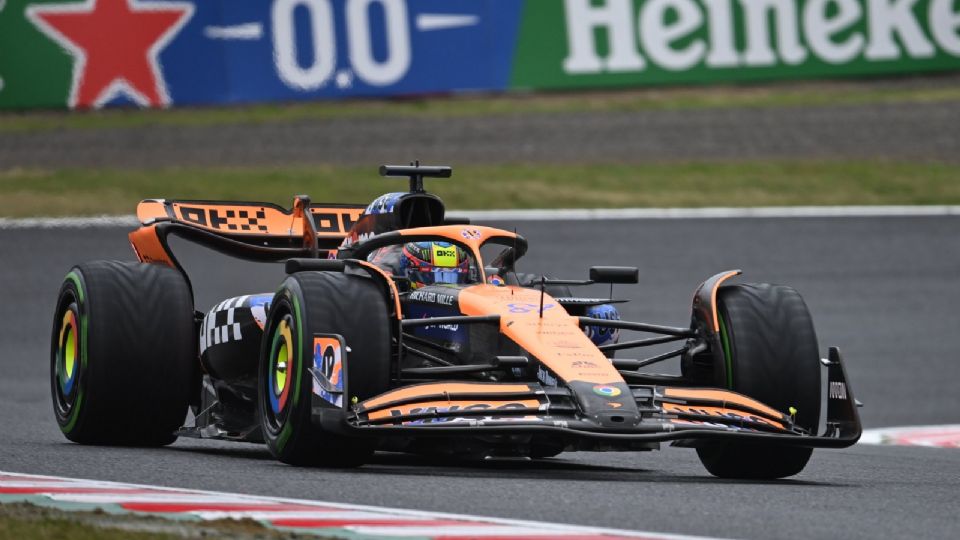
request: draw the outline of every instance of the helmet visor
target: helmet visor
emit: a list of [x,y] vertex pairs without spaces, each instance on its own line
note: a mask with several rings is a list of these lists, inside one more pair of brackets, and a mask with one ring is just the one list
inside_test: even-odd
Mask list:
[[431,272],[430,270],[418,271],[409,271],[408,276],[411,281],[427,285],[443,283],[450,284],[464,283],[466,277],[466,273],[456,268],[435,268]]

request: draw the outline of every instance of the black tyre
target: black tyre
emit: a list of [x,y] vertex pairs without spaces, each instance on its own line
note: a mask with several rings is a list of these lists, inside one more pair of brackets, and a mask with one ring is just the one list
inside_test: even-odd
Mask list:
[[344,399],[361,401],[389,390],[390,370],[390,322],[386,298],[378,286],[370,279],[338,273],[304,272],[288,276],[274,299],[265,331],[258,376],[258,406],[264,439],[273,455],[281,461],[289,464],[339,467],[358,466],[370,457],[375,447],[375,441],[325,431],[311,422],[312,376],[308,369],[313,366],[313,339],[315,334],[340,334],[350,349],[346,359],[347,385],[344,389]]
[[56,420],[68,440],[84,444],[160,446],[172,443],[176,438],[174,433],[184,420],[197,373],[197,340],[191,292],[183,276],[172,268],[151,264],[111,261],[100,261],[77,265],[67,275],[59,292],[51,340],[51,389]]
[[[726,366],[716,373],[726,373],[717,384],[749,396],[785,413],[795,410],[797,425],[816,433],[820,416],[821,372],[817,339],[811,317],[801,296],[791,287],[765,284],[740,284],[721,287],[717,296],[722,341]],[[809,448],[733,442],[717,442],[698,448],[698,455],[710,474],[725,478],[771,479],[792,476],[803,470],[813,451]]]

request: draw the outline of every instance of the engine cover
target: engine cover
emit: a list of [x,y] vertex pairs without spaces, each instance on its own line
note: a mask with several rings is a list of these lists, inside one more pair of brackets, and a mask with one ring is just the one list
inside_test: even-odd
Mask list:
[[243,385],[245,381],[255,382],[261,342],[267,315],[274,295],[270,293],[264,294],[246,295],[228,299],[213,307],[204,318],[200,334],[201,363],[208,374],[216,380],[221,380],[232,385],[236,384]]

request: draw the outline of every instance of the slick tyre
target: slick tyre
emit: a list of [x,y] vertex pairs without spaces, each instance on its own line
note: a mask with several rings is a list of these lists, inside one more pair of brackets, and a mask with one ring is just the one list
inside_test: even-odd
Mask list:
[[314,334],[339,334],[350,349],[345,354],[344,369],[347,377],[342,399],[362,401],[389,389],[391,348],[389,312],[384,294],[373,280],[357,276],[328,272],[302,272],[291,275],[284,281],[273,302],[264,335],[258,375],[258,407],[263,435],[270,451],[280,461],[293,465],[337,467],[359,466],[370,457],[375,448],[375,441],[327,431],[311,421],[311,404],[313,397],[313,376],[309,371],[314,365]]
[[67,439],[78,443],[104,445],[163,446],[176,440],[175,430],[183,424],[197,371],[197,341],[191,292],[185,278],[173,268],[151,264],[111,261],[99,261],[77,265],[67,275],[59,292],[53,324],[50,360],[51,390],[56,421]]
[[[817,339],[811,317],[801,296],[791,287],[765,284],[740,284],[720,287],[717,298],[723,354],[726,365],[716,373],[721,373],[718,384],[756,399],[784,413],[795,408],[797,424],[813,433],[817,431],[820,415],[821,371]],[[769,479],[789,477],[803,471],[813,451],[809,448],[734,442],[718,442],[697,448],[698,455],[710,474],[724,478]]]

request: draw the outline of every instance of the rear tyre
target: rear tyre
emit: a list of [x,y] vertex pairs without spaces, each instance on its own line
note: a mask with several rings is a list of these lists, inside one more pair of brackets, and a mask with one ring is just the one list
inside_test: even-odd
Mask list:
[[[727,374],[717,384],[752,397],[786,414],[792,406],[796,411],[797,424],[813,433],[817,431],[820,415],[821,372],[817,339],[810,314],[799,293],[787,286],[763,284],[739,284],[721,287],[717,294],[721,339],[726,367],[715,372]],[[792,476],[802,471],[811,456],[811,448],[735,442],[713,442],[696,449],[701,461],[711,474],[724,478],[772,479]]]
[[389,390],[390,348],[389,310],[382,291],[372,280],[339,273],[304,272],[291,275],[286,279],[275,297],[265,330],[258,375],[258,407],[263,435],[270,451],[278,459],[287,464],[338,467],[360,466],[375,450],[375,441],[326,431],[311,422],[312,376],[309,369],[314,366],[313,341],[315,334],[340,334],[350,349],[345,362],[347,373],[343,399],[361,401]]
[[174,269],[159,265],[112,261],[100,261],[77,265],[67,275],[59,293],[51,338],[51,390],[55,416],[60,429],[69,440],[82,444],[160,446],[176,441],[175,430],[183,424],[196,376],[197,341],[191,292],[184,277]]

